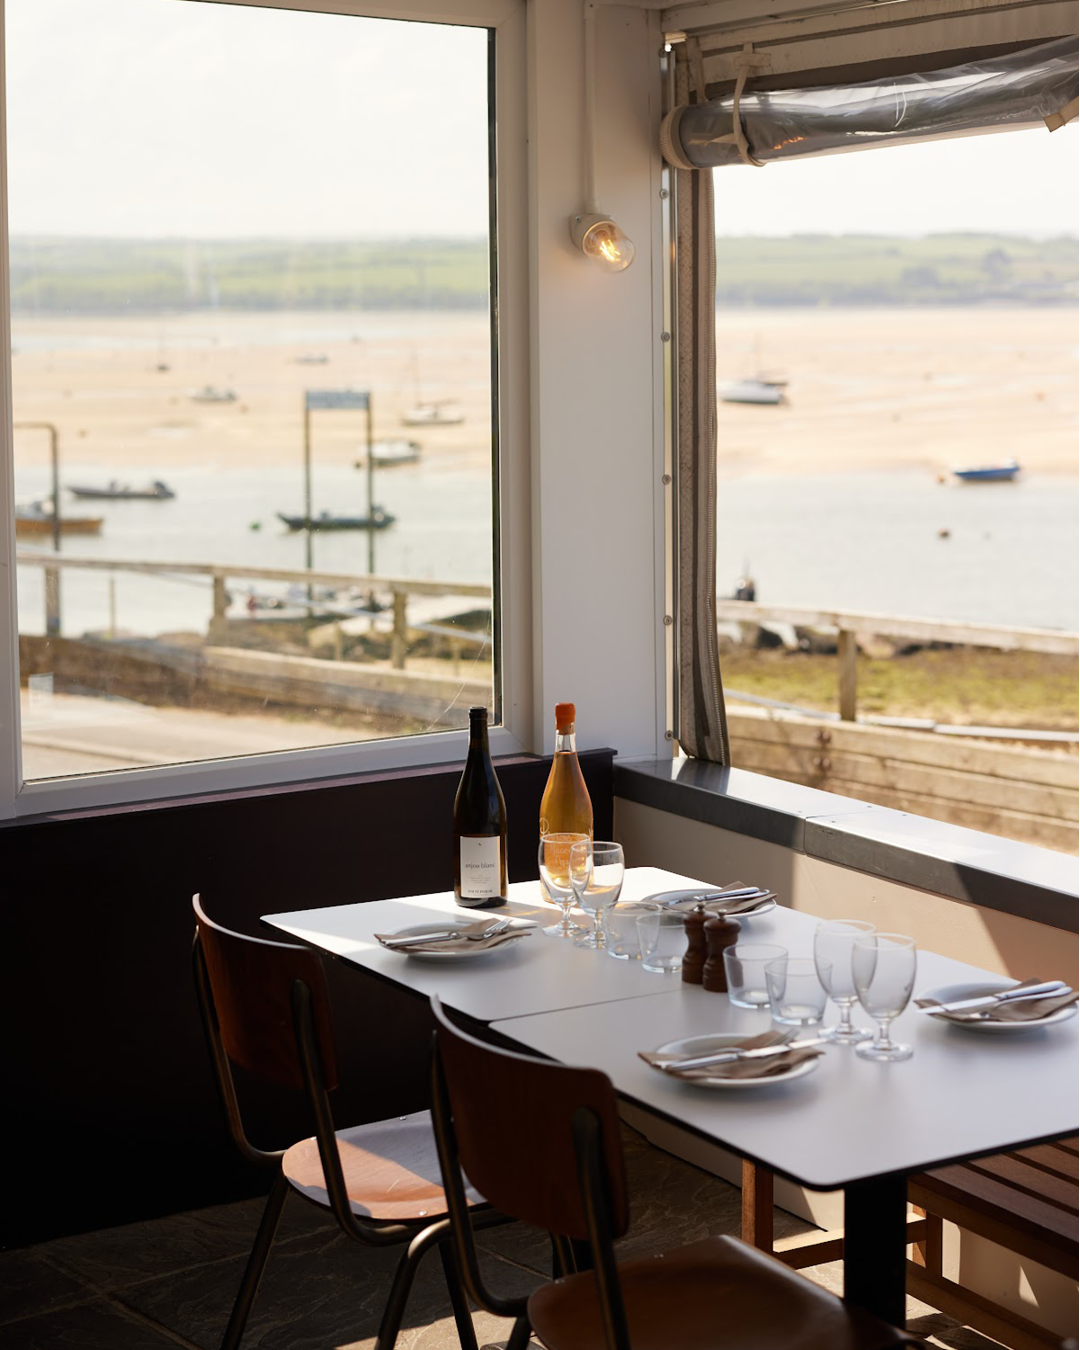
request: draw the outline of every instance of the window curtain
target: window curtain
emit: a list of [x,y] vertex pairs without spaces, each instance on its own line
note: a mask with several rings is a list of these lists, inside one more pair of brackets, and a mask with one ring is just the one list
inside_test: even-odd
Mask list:
[[[675,736],[687,755],[727,765],[731,762],[719,662],[716,613],[716,454],[715,237],[712,171],[673,167],[676,223],[676,280],[675,284],[677,389],[677,614],[678,692]],[[698,46],[693,40],[676,48],[676,97],[679,104],[688,102],[693,88],[695,101],[704,101],[704,85]]]

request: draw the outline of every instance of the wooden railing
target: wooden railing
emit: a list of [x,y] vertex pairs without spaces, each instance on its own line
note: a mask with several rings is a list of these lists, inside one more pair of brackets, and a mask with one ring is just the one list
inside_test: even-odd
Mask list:
[[857,698],[856,637],[861,634],[915,641],[932,641],[1002,650],[1020,650],[1076,657],[1080,652],[1080,635],[1056,630],[997,626],[959,621],[883,615],[853,611],[825,610],[769,605],[745,601],[717,600],[717,622],[736,622],[741,625],[766,626],[771,623],[788,625],[798,628],[835,630],[838,634],[839,706],[841,721],[855,721]]
[[[219,640],[225,636],[229,601],[228,584],[229,579],[293,584],[307,588],[322,587],[363,592],[390,597],[392,611],[391,665],[404,670],[409,629],[407,607],[410,597],[453,596],[491,600],[491,587],[480,583],[455,582],[214,563],[139,561],[83,557],[24,549],[17,550],[18,565],[41,565],[45,570],[46,631],[52,635],[60,632],[59,593],[59,570],[65,568],[175,576],[202,576],[211,578],[212,608],[208,632],[210,640]],[[440,632],[459,642],[486,641],[486,635],[476,635],[438,625],[416,625],[413,630]]]

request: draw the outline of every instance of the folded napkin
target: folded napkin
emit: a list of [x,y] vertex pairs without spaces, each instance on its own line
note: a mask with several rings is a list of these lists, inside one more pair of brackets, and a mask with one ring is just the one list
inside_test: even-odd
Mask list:
[[482,951],[528,935],[532,931],[531,927],[505,930],[488,938],[481,938],[469,935],[482,933],[494,921],[487,919],[461,928],[455,937],[438,939],[434,933],[429,941],[419,941],[419,934],[411,938],[406,934],[373,934],[377,941],[389,950],[407,953]]
[[[931,1016],[960,1023],[982,1022],[1023,1023],[1039,1021],[1075,1003],[1080,995],[1071,990],[1067,993],[1016,1001],[1008,1001],[981,1009],[963,1010],[951,1012],[934,1012],[938,1000],[931,998],[920,998],[915,1000],[917,1006],[928,1008]],[[985,990],[987,997],[1001,992],[1000,987]],[[1029,980],[1022,983],[1040,983],[1041,981]],[[977,991],[967,997],[979,997]]]
[[672,1076],[688,1081],[720,1079],[738,1080],[766,1078],[785,1074],[802,1062],[818,1057],[824,1052],[819,1047],[779,1052],[775,1055],[758,1059],[735,1060],[689,1069],[681,1069],[677,1062],[659,1063],[647,1052],[639,1052],[642,1059]]
[[682,1068],[683,1062],[692,1062],[709,1052],[696,1052],[675,1056],[654,1052],[639,1051],[639,1057],[652,1067],[688,1081],[722,1078],[727,1079],[747,1079],[766,1078],[787,1073],[798,1064],[824,1053],[819,1047],[784,1051],[778,1048],[797,1034],[794,1030],[771,1030],[757,1036],[716,1048],[716,1052],[747,1050],[774,1046],[778,1047],[777,1054],[761,1058],[721,1062],[694,1068]]

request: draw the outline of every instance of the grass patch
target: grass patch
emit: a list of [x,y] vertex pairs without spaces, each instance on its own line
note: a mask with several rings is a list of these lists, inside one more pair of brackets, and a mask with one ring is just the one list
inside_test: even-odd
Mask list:
[[[1045,730],[1077,730],[1080,683],[1075,659],[1028,652],[1002,652],[968,648],[922,650],[888,658],[858,656],[858,712],[885,716],[923,718],[954,725],[979,725]],[[721,655],[721,670],[725,689],[790,703],[812,710],[835,711],[838,707],[838,668],[835,656],[782,651],[760,651],[737,648]]]

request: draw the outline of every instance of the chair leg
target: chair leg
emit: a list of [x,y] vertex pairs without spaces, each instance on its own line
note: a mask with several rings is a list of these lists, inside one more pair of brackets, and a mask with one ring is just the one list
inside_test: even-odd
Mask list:
[[283,1174],[279,1170],[269,1195],[221,1345],[221,1350],[238,1350],[278,1227],[289,1186]]
[[527,1316],[516,1319],[511,1335],[506,1344],[506,1350],[527,1350],[531,1333],[531,1326]]
[[470,1308],[466,1297],[457,1254],[451,1239],[448,1237],[438,1245],[457,1329],[461,1350],[479,1350]]
[[433,1225],[417,1234],[409,1243],[396,1269],[373,1350],[393,1350],[401,1324],[409,1294],[420,1262],[429,1249],[445,1236],[445,1225]]

